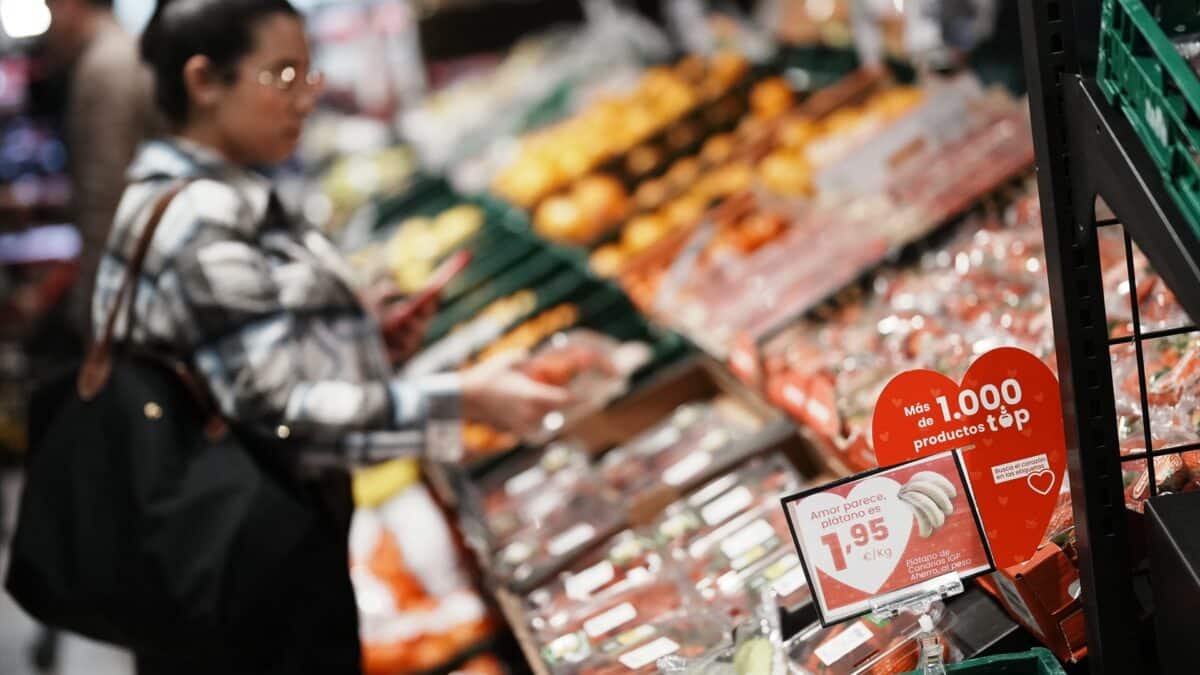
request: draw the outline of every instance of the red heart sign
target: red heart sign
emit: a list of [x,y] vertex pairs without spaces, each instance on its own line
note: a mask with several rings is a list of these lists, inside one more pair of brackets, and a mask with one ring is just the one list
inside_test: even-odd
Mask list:
[[901,405],[876,405],[872,426],[875,451],[880,466],[889,466],[950,450],[963,449],[963,459],[982,518],[990,534],[989,541],[997,566],[1004,567],[1029,560],[1041,543],[1053,513],[1066,468],[1066,450],[1058,382],[1052,371],[1032,353],[1008,347],[990,351],[973,363],[962,380],[978,386],[962,387],[946,376],[930,370],[914,370],[899,374],[881,392],[879,401],[901,401]]

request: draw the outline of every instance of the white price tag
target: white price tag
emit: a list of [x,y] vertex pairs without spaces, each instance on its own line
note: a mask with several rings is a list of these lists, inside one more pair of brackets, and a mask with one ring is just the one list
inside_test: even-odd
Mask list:
[[540,465],[536,465],[531,468],[524,471],[510,478],[505,482],[504,489],[506,494],[511,497],[519,496],[543,484],[547,477],[544,469]]
[[587,523],[581,523],[570,528],[549,542],[547,548],[552,556],[561,556],[567,554],[579,546],[586,543],[592,539],[596,532],[594,527]]
[[679,650],[680,645],[667,637],[661,637],[643,646],[627,652],[619,658],[621,664],[632,670],[637,670],[655,662],[660,658],[673,654]]
[[766,541],[775,535],[775,529],[764,519],[760,519],[753,522],[721,543],[721,550],[725,557],[730,560],[736,559],[756,546]]
[[686,483],[698,475],[712,463],[713,459],[711,454],[707,452],[695,452],[677,462],[663,472],[663,483],[673,487],[677,487]]
[[741,486],[719,497],[701,509],[701,517],[707,525],[712,526],[721,523],[744,510],[752,504],[754,499],[753,495],[747,487]]
[[873,634],[860,620],[843,632],[828,641],[819,647],[814,652],[823,665],[828,667],[832,666],[854,650],[869,641]]
[[602,587],[612,581],[615,576],[615,570],[611,562],[605,560],[578,573],[570,575],[564,582],[566,594],[573,599],[585,599],[595,590]]
[[738,475],[730,473],[723,476],[709,483],[698,490],[688,499],[688,504],[693,507],[697,508],[707,503],[720,496],[735,486],[738,480]]
[[803,568],[798,565],[774,582],[773,589],[780,597],[785,597],[790,595],[802,587],[806,585],[807,581]]
[[630,603],[624,603],[586,620],[583,625],[586,634],[593,639],[605,634],[637,618],[637,609]]

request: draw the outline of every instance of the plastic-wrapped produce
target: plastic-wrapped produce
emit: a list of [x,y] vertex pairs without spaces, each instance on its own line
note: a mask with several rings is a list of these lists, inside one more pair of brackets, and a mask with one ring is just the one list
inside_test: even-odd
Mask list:
[[570,498],[556,513],[537,525],[528,527],[500,544],[493,565],[501,576],[522,585],[533,583],[602,538],[621,524],[620,508],[611,503],[599,501],[589,497]]
[[762,571],[764,566],[777,560],[780,552],[791,551],[791,537],[784,512],[778,502],[764,504],[755,509],[745,512],[713,530],[695,534],[681,542],[677,550],[699,592],[707,599],[734,597],[744,601],[748,583]]
[[632,496],[660,484],[676,487],[684,485],[711,465],[718,462],[722,453],[728,451],[735,440],[748,436],[753,430],[741,420],[735,419],[708,402],[682,405],[669,418],[607,454],[601,462],[600,471],[606,483],[625,496]]
[[[919,655],[916,637],[921,630],[915,617],[903,614],[889,620],[879,620],[868,617],[826,628],[816,624],[796,635],[788,643],[791,672],[797,675],[880,675],[909,672],[917,667]],[[935,623],[940,616],[940,606],[936,606],[932,617]]]
[[735,517],[769,503],[777,503],[779,498],[800,489],[799,478],[787,462],[779,457],[752,461],[743,467],[711,481],[680,500],[668,506],[650,526],[648,535],[661,545],[678,544],[688,538],[700,537],[716,529]]
[[916,264],[880,272],[867,292],[860,291],[839,307],[823,313],[821,320],[802,320],[781,332],[762,348],[767,395],[837,449],[844,449],[843,461],[854,469],[868,469],[874,460],[868,441],[875,402],[882,388],[896,373],[915,368],[931,368],[954,378],[960,377],[974,358],[997,346],[1017,346],[1049,359],[1052,337],[1036,203],[1026,196],[1005,215],[1007,223],[975,218],[947,243],[924,254]]
[[612,537],[603,547],[580,558],[553,580],[529,594],[526,606],[532,628],[539,633],[549,632],[556,616],[568,614],[581,605],[600,601],[657,577],[664,568],[664,559],[654,542],[644,535],[626,530]]
[[[533,379],[565,388],[571,393],[573,403],[568,408],[552,412],[545,417],[541,429],[524,440],[533,445],[543,445],[569,422],[601,409],[608,403],[625,392],[630,377],[652,357],[651,347],[641,342],[619,342],[596,332],[580,329],[552,334],[543,342],[545,336],[534,331],[529,340],[524,340],[524,326],[516,329],[481,355],[483,359],[494,357],[511,349],[529,348],[529,342],[542,344],[515,366]],[[470,422],[464,426],[464,446],[469,455],[492,454],[514,446],[518,440],[483,424]],[[531,327],[548,319],[554,326],[560,318],[571,324],[578,318],[574,308],[561,306],[530,321]]]
[[481,526],[484,546],[492,553],[494,566],[502,577],[521,584],[528,583],[612,531],[622,519],[620,505],[611,493],[604,488],[589,463],[586,454],[578,447],[556,443],[539,451],[511,461],[489,474],[466,499],[471,519]]
[[479,486],[483,511],[481,515],[488,532],[496,540],[504,540],[527,527],[542,524],[573,498],[601,497],[594,483],[594,476],[585,452],[573,445],[554,443],[540,451],[507,463],[481,481]]
[[545,632],[554,635],[546,640],[541,650],[542,660],[555,672],[572,673],[577,665],[619,644],[622,636],[627,642],[641,635],[630,630],[683,610],[695,610],[696,604],[689,596],[689,587],[670,581],[651,580],[630,587],[601,601],[582,605],[569,612],[565,612],[552,616]]
[[483,600],[471,585],[471,576],[461,557],[462,553],[440,509],[420,483],[413,483],[375,508],[360,508],[354,515],[350,537],[351,574],[360,614],[360,629],[363,646],[364,671],[370,675],[434,669],[491,635],[495,626]]
[[581,675],[629,675],[633,673],[656,673],[658,659],[675,655],[685,658],[698,657],[726,639],[725,625],[701,611],[681,611],[663,616],[653,621],[635,626],[600,644],[592,658],[580,664],[577,671]]
[[660,661],[660,671],[668,673],[687,673],[691,675],[787,675],[788,671],[786,648],[782,638],[779,609],[775,594],[767,588],[759,594],[752,620],[737,626],[734,636],[734,644],[717,648],[702,657],[691,662],[676,656],[667,657]]
[[[535,380],[567,388],[576,402],[567,409],[548,415],[544,425],[546,435],[555,432],[567,422],[599,409],[625,391],[630,376],[650,359],[651,353],[648,345],[636,342],[620,343],[610,337],[591,331],[580,329],[554,335],[527,359],[516,367]],[[534,442],[547,440],[544,436]]]

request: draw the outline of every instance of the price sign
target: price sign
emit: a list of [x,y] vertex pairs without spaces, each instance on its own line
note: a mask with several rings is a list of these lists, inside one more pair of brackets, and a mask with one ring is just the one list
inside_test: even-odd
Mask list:
[[990,351],[973,363],[960,384],[943,375],[930,370],[914,370],[899,374],[881,391],[871,425],[877,461],[882,467],[959,448],[996,563],[1004,567],[1029,560],[1043,540],[1056,507],[1066,469],[1066,456],[1062,409],[1058,381],[1048,367],[1034,355],[1016,348],[1002,348]]
[[964,579],[993,570],[992,561],[957,454],[945,453],[896,467],[878,470],[784,498],[783,505],[822,623],[826,625],[871,611],[871,600],[887,601],[916,585],[954,572]]

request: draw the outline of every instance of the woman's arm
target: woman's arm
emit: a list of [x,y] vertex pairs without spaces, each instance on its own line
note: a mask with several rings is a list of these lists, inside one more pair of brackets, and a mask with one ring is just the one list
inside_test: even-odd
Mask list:
[[[423,446],[422,430],[429,421],[458,419],[459,389],[456,377],[443,375],[413,380],[306,379],[305,361],[314,341],[305,337],[314,332],[334,333],[321,324],[332,320],[321,306],[335,303],[340,291],[296,265],[272,265],[261,249],[224,226],[203,225],[169,265],[158,285],[178,299],[175,322],[189,327],[195,369],[205,379],[226,418],[278,436],[304,440],[310,445],[332,447],[353,436],[357,459],[371,459],[415,452]],[[323,342],[322,359],[358,361],[357,351],[379,343],[364,336],[362,344],[346,338]],[[363,320],[363,331],[373,329],[373,323]],[[363,434],[381,432],[376,438]]]

